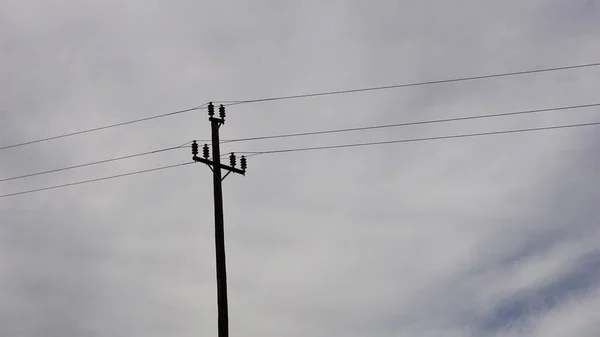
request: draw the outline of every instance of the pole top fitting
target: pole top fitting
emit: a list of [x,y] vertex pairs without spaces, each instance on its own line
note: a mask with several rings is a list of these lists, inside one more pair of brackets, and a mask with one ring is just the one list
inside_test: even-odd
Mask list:
[[247,160],[245,156],[242,156],[241,159],[241,169],[245,172],[247,168]]
[[232,152],[230,155],[230,165],[231,167],[235,167],[236,165],[236,157],[234,153]]
[[214,115],[214,106],[212,102],[209,102],[208,107],[208,115],[211,117],[215,116]]
[[198,154],[198,145],[195,139],[192,143],[192,153],[195,158]]
[[222,103],[219,107],[219,115],[220,117],[223,121],[224,123],[225,115],[225,108],[223,104]]

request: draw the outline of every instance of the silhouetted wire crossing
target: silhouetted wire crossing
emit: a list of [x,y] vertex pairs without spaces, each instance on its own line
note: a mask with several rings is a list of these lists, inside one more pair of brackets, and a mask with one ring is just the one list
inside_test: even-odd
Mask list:
[[224,140],[220,143],[228,143],[250,141],[283,138],[316,135],[338,133],[356,131],[360,131],[378,129],[409,126],[449,122],[471,120],[520,115],[531,114],[556,111],[574,109],[578,109],[594,107],[599,107],[600,103],[594,103],[592,104],[576,105],[530,110],[481,115],[469,116],[463,117],[447,118],[430,120],[378,125],[374,126],[334,129],[319,131],[296,133],[292,133],[276,135],[250,137],[227,140]]
[[[344,90],[323,92],[318,92],[305,94],[262,98],[238,101],[219,101],[215,103],[222,103],[227,106],[250,103],[293,99],[354,93],[371,91],[395,89],[399,88],[439,84],[466,81],[478,80],[521,75],[565,70],[600,66],[600,62],[595,63],[591,63],[548,68],[491,74],[485,75],[466,77],[419,82],[391,85],[360,88]],[[122,126],[165,117],[172,116],[204,108],[209,104],[208,103],[191,108],[138,119],[69,133],[37,139],[9,145],[0,146],[0,151],[32,144],[98,131],[115,127]]]
[[107,129],[141,122],[165,117],[172,116],[184,113],[201,109],[207,106],[208,103],[202,105],[187,109],[175,111],[158,115],[147,117],[129,121],[88,129],[44,138],[3,146],[0,147],[0,150],[2,150],[19,147],[36,143],[38,143],[83,134]]
[[384,141],[361,143],[344,144],[338,145],[324,146],[306,147],[289,149],[285,149],[261,151],[240,151],[234,152],[240,154],[247,154],[251,156],[280,153],[295,152],[343,148],[358,147],[392,144],[439,140],[475,137],[484,136],[508,134],[561,129],[582,127],[591,126],[596,126],[600,125],[600,122],[592,122],[588,123],[574,124],[534,128],[494,131],[488,132],[463,134],[431,137]]
[[64,184],[60,185],[56,185],[48,187],[36,189],[29,190],[15,193],[0,195],[0,198],[15,196],[19,195],[32,193],[72,186],[89,183],[102,181],[117,178],[131,176],[144,173],[151,172],[173,168],[187,165],[194,164],[194,162],[187,162],[178,164],[160,167],[121,174],[93,179]]
[[164,152],[183,148],[192,142],[188,142],[182,145],[174,147],[160,149],[146,152],[123,156],[97,161],[76,165],[55,169],[22,175],[8,178],[4,178],[0,179],[0,182],[2,182],[25,178],[30,177],[52,173],[74,169],[105,163],[138,157],[147,155],[160,153]]
[[242,104],[261,102],[295,99],[312,97],[337,95],[373,91],[385,90],[410,87],[449,83],[496,78],[513,76],[529,74],[549,72],[600,66],[600,62],[596,63],[591,63],[575,65],[548,68],[520,71],[500,73],[484,75],[447,79],[427,81],[399,84],[382,86],[378,86],[326,92],[319,92],[295,95],[251,99],[247,100],[230,101],[218,101],[226,106],[230,106]]
[[[346,148],[372,146],[399,143],[403,143],[463,138],[494,135],[510,134],[539,131],[581,127],[592,126],[599,126],[600,122],[589,122],[591,123],[572,124],[556,126],[522,129],[506,130],[487,132],[431,137],[376,142],[344,144],[338,145],[297,148],[261,151],[240,151],[235,153],[244,154],[248,154],[248,157],[253,156],[279,153],[307,151]],[[149,172],[178,167],[196,163],[194,162],[189,162],[145,170],[94,179],[47,187],[15,193],[0,195],[0,198],[8,197],[37,192],[59,188],[89,183],[101,181],[116,178],[129,176]]]
[[[355,131],[362,131],[385,128],[410,126],[415,125],[439,123],[479,119],[500,117],[539,113],[572,109],[580,109],[600,106],[600,102],[591,104],[575,105],[541,109],[517,111],[511,112],[483,115],[439,119],[401,123],[362,127],[329,130],[308,132],[252,137],[234,139],[221,141],[224,143],[228,143],[249,141],[282,138],[315,135],[337,133]],[[192,142],[187,142],[179,146],[161,149],[118,157],[61,168],[44,171],[1,179],[0,182],[8,181],[57,172],[111,162],[142,156],[164,152],[182,148]],[[199,140],[199,142],[210,142],[210,140]],[[221,156],[223,157],[228,156],[229,152]]]

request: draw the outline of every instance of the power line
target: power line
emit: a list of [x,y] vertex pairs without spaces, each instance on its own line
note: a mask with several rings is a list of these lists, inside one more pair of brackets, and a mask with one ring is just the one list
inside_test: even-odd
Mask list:
[[[475,76],[458,78],[439,80],[409,83],[393,85],[361,88],[345,90],[324,92],[310,93],[306,94],[253,99],[241,101],[220,101],[228,106],[233,105],[260,102],[302,98],[343,94],[399,88],[417,86],[447,83],[465,81],[494,78],[520,75],[573,69],[600,66],[600,62],[597,63],[591,63],[567,66],[512,72],[494,74]],[[138,119],[74,132],[23,142],[0,147],[1,150],[12,148],[73,136],[136,123],[175,115],[200,109],[208,104],[204,104],[199,106],[191,108],[167,113]]]
[[[520,75],[573,69],[600,66],[600,62],[597,63],[591,63],[567,66],[502,73],[467,77],[439,80],[418,82],[392,85],[361,88],[345,90],[324,92],[310,93],[306,94],[253,99],[240,101],[219,101],[223,103],[228,106],[233,105],[260,102],[302,98],[343,94],[399,88],[417,86],[447,83],[465,81],[494,78]],[[51,140],[73,136],[102,130],[110,128],[132,124],[150,120],[184,113],[200,109],[208,104],[204,104],[199,106],[191,108],[143,118],[89,129],[24,142],[4,146],[0,146],[0,150],[18,147]]]
[[[367,130],[396,127],[426,124],[458,121],[517,115],[537,113],[572,109],[576,109],[600,106],[600,103],[576,105],[521,111],[493,114],[472,116],[440,119],[411,122],[360,127],[309,132],[264,136],[242,138],[224,141],[221,143],[227,143],[260,140],[282,138],[315,135]],[[179,149],[187,145],[192,142],[187,142],[182,145],[134,154],[112,158],[81,164],[23,175],[0,179],[0,182],[15,180],[30,177],[47,174],[111,162],[122,160]],[[209,140],[200,140],[201,143]],[[222,156],[227,156],[227,153]]]
[[[490,132],[463,134],[444,136],[420,138],[397,140],[377,142],[361,143],[345,144],[329,146],[308,147],[300,148],[275,150],[261,151],[240,151],[236,153],[248,154],[248,157],[252,156],[268,154],[296,152],[319,150],[345,148],[370,146],[399,143],[408,143],[424,141],[464,138],[483,136],[520,133],[527,132],[550,130],[591,126],[599,126],[600,122],[592,122],[588,123],[574,124],[546,127],[496,131]],[[76,182],[20,192],[2,195],[0,197],[2,198],[48,190],[100,181],[144,173],[193,164],[193,161],[188,163],[184,163],[145,170],[138,171],[117,175]]]
[[362,143],[344,144],[340,145],[308,147],[288,149],[261,151],[239,151],[235,153],[249,154],[251,156],[280,153],[295,152],[319,150],[358,147],[400,143],[408,143],[424,141],[464,138],[483,136],[520,133],[527,132],[550,130],[558,129],[571,128],[600,125],[600,122],[590,122],[592,123],[573,124],[547,127],[507,130],[478,133],[463,134],[443,136],[409,139],[386,141]]
[[383,90],[419,86],[456,82],[477,80],[504,77],[538,73],[557,71],[581,68],[593,67],[600,66],[600,62],[596,63],[591,63],[567,66],[529,70],[512,72],[500,73],[485,75],[438,80],[382,86],[369,87],[336,91],[320,92],[295,95],[282,96],[235,101],[219,101],[227,106],[242,104],[261,102],[293,99],[323,96],[335,95],[362,92]]
[[122,174],[105,177],[87,180],[70,183],[42,188],[24,191],[15,193],[0,195],[0,198],[2,198],[26,194],[43,191],[65,187],[73,186],[83,184],[124,177],[129,176],[150,172],[168,169],[187,165],[195,163],[193,162],[188,162],[184,163],[178,164],[138,171]]
[[326,134],[369,130],[387,128],[408,126],[438,123],[459,121],[509,116],[530,114],[555,111],[596,107],[600,106],[600,103],[592,103],[594,104],[575,105],[549,108],[530,110],[526,110],[493,114],[471,116],[420,121],[390,124],[362,127],[347,128],[308,132],[283,134],[277,135],[250,137],[227,140],[225,140],[221,143],[228,143],[248,141],[272,139]]
[[199,106],[187,109],[175,111],[158,115],[138,119],[94,128],[73,132],[50,137],[42,138],[35,140],[23,142],[5,146],[0,147],[0,150],[4,150],[8,149],[47,141],[52,140],[69,137],[82,134],[103,130],[115,127],[127,125],[141,122],[165,117],[172,116],[196,110],[201,109],[208,104],[204,104]]
[[63,171],[95,165],[105,163],[127,159],[146,155],[153,154],[179,149],[187,145],[192,142],[188,142],[184,144],[176,147],[165,148],[152,151],[145,152],[123,156],[92,162],[55,169],[44,171],[28,174],[6,178],[0,179],[0,182],[2,182],[20,179],[30,177],[52,173]]

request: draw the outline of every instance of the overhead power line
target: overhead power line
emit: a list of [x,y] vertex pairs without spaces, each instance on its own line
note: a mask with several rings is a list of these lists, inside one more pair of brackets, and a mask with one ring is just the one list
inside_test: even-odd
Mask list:
[[[490,132],[463,134],[433,137],[407,139],[387,141],[362,143],[343,144],[339,145],[310,147],[261,151],[240,151],[236,153],[249,154],[248,157],[260,155],[282,153],[345,148],[371,146],[399,143],[409,143],[425,141],[475,137],[483,136],[520,133],[529,132],[591,126],[599,126],[600,122],[591,122],[589,123],[574,124],[555,126],[534,128],[496,131]],[[106,177],[53,186],[14,193],[1,195],[0,198],[2,198],[48,190],[106,180],[116,178],[128,176],[192,164],[195,162],[190,162],[144,170]]]
[[29,190],[15,193],[0,195],[0,198],[4,198],[14,196],[49,190],[78,185],[101,181],[123,177],[136,175],[139,174],[156,171],[168,169],[187,165],[195,163],[193,161],[184,163],[166,166],[143,170],[122,174],[99,178],[81,181],[59,185],[56,185],[43,188]]
[[409,126],[449,122],[470,120],[510,116],[530,114],[557,111],[563,110],[578,109],[594,107],[599,107],[600,103],[592,103],[594,104],[589,104],[565,106],[531,110],[525,110],[501,113],[483,115],[438,119],[390,124],[377,125],[373,126],[359,127],[307,132],[282,134],[276,135],[263,136],[240,138],[222,141],[222,143],[228,143],[250,141],[272,139],[305,136],[337,133],[378,129]]
[[362,92],[395,89],[400,88],[421,86],[457,82],[496,78],[522,75],[529,74],[549,72],[600,66],[600,62],[596,63],[591,63],[558,67],[511,72],[500,73],[484,75],[447,79],[398,84],[393,85],[379,86],[334,91],[310,93],[295,95],[270,97],[266,98],[259,98],[246,100],[230,101],[218,101],[223,104],[227,106],[242,104],[261,102],[295,99],[322,96],[346,94]]
[[484,136],[520,133],[529,132],[550,130],[600,125],[600,122],[591,122],[589,123],[573,124],[565,125],[544,127],[521,129],[507,130],[487,132],[463,134],[443,136],[419,138],[396,140],[375,142],[359,143],[346,144],[327,146],[321,146],[285,149],[261,151],[239,151],[235,153],[248,154],[252,156],[268,154],[296,152],[345,148],[370,146],[403,143],[408,143],[426,141],[450,139],[475,137]]
[[208,104],[204,104],[199,106],[187,109],[175,111],[158,115],[137,119],[104,126],[63,134],[29,141],[3,146],[0,147],[0,150],[4,150],[47,141],[79,135],[121,126],[132,124],[155,119],[176,115],[200,109],[204,108]]
[[[369,87],[336,91],[320,92],[296,95],[261,98],[239,101],[220,101],[220,103],[227,103],[224,105],[232,105],[261,102],[302,98],[321,96],[345,94],[370,91],[383,90],[407,87],[418,86],[476,80],[529,74],[592,67],[600,66],[600,62],[596,63],[591,63],[558,67],[519,71],[467,77],[428,81],[400,84],[384,86]],[[0,150],[4,150],[17,147],[83,134],[102,130],[141,122],[175,115],[200,109],[206,107],[207,103],[196,107],[133,120],[69,133],[3,146],[0,146]]]
[[[502,113],[451,118],[440,119],[381,125],[340,129],[334,129],[319,131],[274,135],[253,137],[241,138],[223,141],[221,143],[226,143],[273,139],[282,138],[315,135],[368,130],[416,125],[438,123],[478,119],[527,114],[573,109],[596,107],[600,106],[600,103],[592,103],[594,104],[575,105],[540,109],[519,111]],[[179,149],[191,143],[187,142],[179,146],[138,153],[117,157],[96,161],[65,167],[43,171],[0,179],[0,182],[3,182],[20,179],[53,173],[111,162],[117,161]],[[205,142],[210,140],[200,140],[200,142]],[[227,152],[223,157],[229,155]]]
[[55,169],[49,170],[28,174],[6,178],[0,179],[0,182],[2,182],[20,179],[30,177],[64,171],[79,168],[100,164],[122,160],[137,157],[169,151],[173,150],[180,149],[192,142],[188,142],[180,146],[161,149],[145,152],[123,156],[102,160],[76,165]]

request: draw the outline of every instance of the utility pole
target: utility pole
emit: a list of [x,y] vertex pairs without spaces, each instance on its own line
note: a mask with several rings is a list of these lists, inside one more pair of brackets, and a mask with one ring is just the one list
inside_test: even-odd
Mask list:
[[[214,117],[214,106],[212,102],[208,106],[209,122],[211,122],[212,138],[212,160],[209,160],[209,149],[206,143],[203,147],[203,158],[198,157],[198,145],[196,141],[192,141],[192,152],[194,161],[207,164],[213,172],[215,228],[216,266],[217,290],[218,322],[218,337],[228,337],[228,310],[225,249],[224,236],[223,204],[222,191],[222,181],[232,172],[245,175],[247,164],[245,156],[241,156],[241,169],[235,168],[236,164],[236,156],[232,152],[230,156],[230,166],[221,164],[219,130],[225,121],[225,107],[220,104],[219,111],[219,117]],[[228,172],[222,177],[222,169]]]

